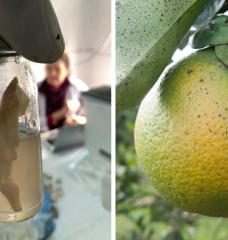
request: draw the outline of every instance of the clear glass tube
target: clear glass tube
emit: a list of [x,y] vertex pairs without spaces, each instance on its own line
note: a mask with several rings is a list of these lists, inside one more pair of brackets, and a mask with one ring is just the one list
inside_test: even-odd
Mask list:
[[43,194],[42,168],[41,157],[40,130],[39,126],[38,103],[37,97],[38,97],[36,82],[28,63],[24,58],[13,53],[13,52],[4,54],[0,52],[0,221],[9,222],[23,221],[33,216],[39,211],[42,204]]

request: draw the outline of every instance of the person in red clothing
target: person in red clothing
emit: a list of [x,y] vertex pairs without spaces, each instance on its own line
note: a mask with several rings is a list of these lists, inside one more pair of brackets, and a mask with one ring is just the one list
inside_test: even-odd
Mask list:
[[70,64],[69,57],[64,53],[62,57],[55,63],[46,65],[46,77],[44,81],[42,81],[38,88],[39,92],[40,119],[41,127],[41,132],[50,129],[59,128],[65,125],[78,124],[84,124],[86,120],[82,112],[82,104],[80,94],[81,90],[87,90],[87,86],[83,82],[78,79],[73,82],[70,76]]

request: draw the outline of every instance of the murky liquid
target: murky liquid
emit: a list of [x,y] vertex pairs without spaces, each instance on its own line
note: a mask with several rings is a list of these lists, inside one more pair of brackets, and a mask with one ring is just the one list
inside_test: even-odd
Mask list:
[[20,135],[20,139],[18,147],[16,148],[17,158],[13,161],[13,165],[12,170],[10,175],[16,185],[19,189],[19,200],[22,210],[18,212],[13,211],[12,207],[6,197],[0,192],[0,221],[12,222],[15,221],[21,221],[29,218],[35,215],[39,210],[42,204],[43,192],[42,169],[41,162],[40,135]]

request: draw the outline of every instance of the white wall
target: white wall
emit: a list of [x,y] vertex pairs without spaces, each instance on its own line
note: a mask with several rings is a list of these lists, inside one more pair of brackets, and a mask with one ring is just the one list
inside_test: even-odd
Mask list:
[[[60,25],[65,39],[66,49],[70,56],[72,65],[72,71],[73,75],[78,77],[82,80],[86,82],[88,86],[93,87],[105,84],[110,84],[111,78],[111,4],[111,0],[52,0],[52,2],[59,20]],[[40,64],[31,63],[33,70],[38,81],[42,80],[44,76],[44,70],[43,72],[44,65]]]

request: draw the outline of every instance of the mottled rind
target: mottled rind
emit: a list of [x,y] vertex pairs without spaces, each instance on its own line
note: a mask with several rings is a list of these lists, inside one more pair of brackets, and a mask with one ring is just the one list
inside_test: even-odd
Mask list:
[[140,165],[143,169],[154,185],[165,198],[176,206],[184,210],[210,216],[228,216],[228,68],[217,59],[215,54],[214,49],[207,49],[196,53],[171,68],[152,89],[146,96],[141,105],[137,116],[135,128],[135,146]]

